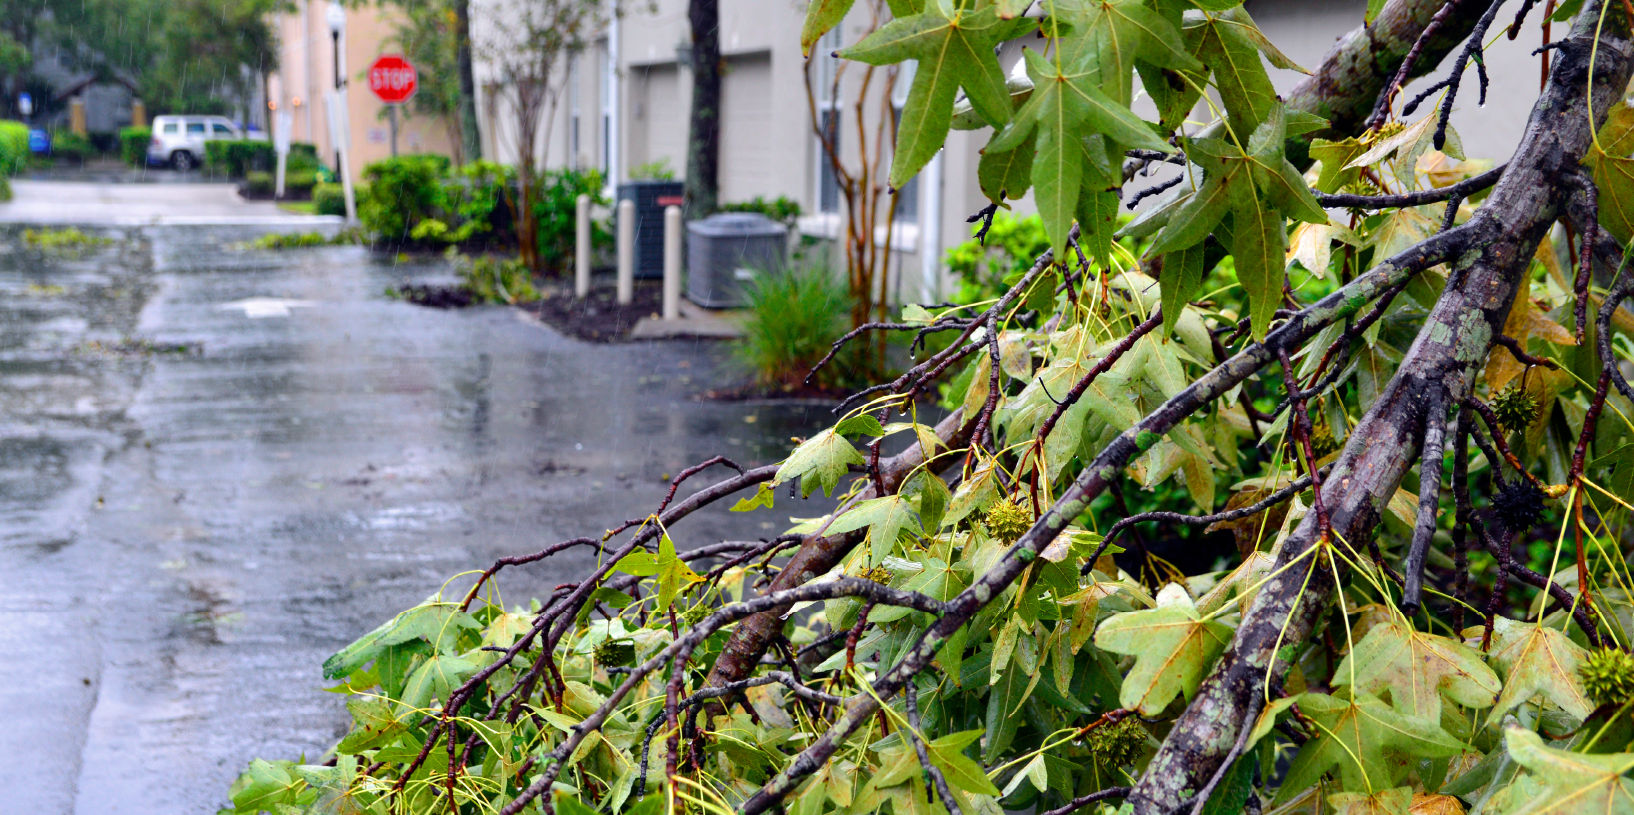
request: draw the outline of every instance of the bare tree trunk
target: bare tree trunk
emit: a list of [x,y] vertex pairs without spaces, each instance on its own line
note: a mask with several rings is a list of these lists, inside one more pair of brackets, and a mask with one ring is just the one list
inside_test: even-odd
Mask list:
[[[1430,408],[1456,405],[1468,396],[1497,336],[1502,332],[1515,293],[1540,242],[1579,186],[1581,160],[1606,114],[1628,85],[1633,48],[1621,14],[1608,15],[1596,49],[1597,3],[1589,3],[1578,16],[1571,35],[1559,48],[1546,90],[1537,101],[1522,142],[1497,187],[1470,223],[1443,293],[1385,392],[1360,421],[1319,493],[1333,531],[1319,529],[1318,513],[1309,513],[1284,545],[1276,567],[1304,558],[1306,562],[1280,572],[1263,586],[1237,631],[1235,639],[1176,724],[1129,800],[1140,815],[1171,812],[1193,791],[1204,788],[1232,750],[1241,728],[1250,725],[1251,705],[1265,697],[1268,682],[1278,682],[1288,666],[1274,657],[1278,643],[1304,642],[1327,607],[1345,560],[1312,547],[1347,546],[1346,556],[1359,562],[1383,509],[1418,456],[1424,425],[1430,420],[1443,421]],[[1591,51],[1595,51],[1591,96],[1583,92],[1591,77]]]
[[476,103],[476,93],[470,32],[470,0],[452,0],[455,14],[456,59],[459,75],[460,96],[458,117],[459,121],[460,153],[465,161],[473,161],[482,158]]
[[685,187],[685,196],[688,221],[702,218],[717,209],[719,196],[718,183],[721,101],[722,87],[718,0],[689,0],[689,18],[692,34],[692,93]]

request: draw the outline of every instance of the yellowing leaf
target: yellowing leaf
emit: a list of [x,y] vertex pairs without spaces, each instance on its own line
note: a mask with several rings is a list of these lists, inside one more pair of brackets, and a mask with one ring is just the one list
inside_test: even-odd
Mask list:
[[1440,721],[1442,697],[1465,707],[1484,708],[1494,704],[1501,687],[1498,678],[1474,650],[1454,640],[1416,631],[1404,620],[1397,617],[1370,629],[1335,671],[1334,685],[1348,685],[1354,675],[1356,690],[1377,694],[1380,690],[1388,690],[1395,709],[1404,714],[1430,721]]
[[[1488,722],[1499,722],[1511,709],[1540,695],[1578,719],[1586,718],[1594,708],[1577,675],[1578,665],[1588,654],[1559,630],[1539,625],[1516,622],[1500,617],[1495,620],[1490,658],[1504,674],[1504,688],[1488,717]],[[1463,631],[1465,638],[1479,637],[1484,629],[1477,627]]]
[[1358,692],[1350,699],[1312,693],[1301,695],[1298,703],[1302,712],[1313,722],[1321,735],[1304,744],[1294,759],[1277,797],[1278,804],[1314,783],[1329,769],[1337,769],[1344,789],[1354,792],[1379,792],[1392,788],[1407,769],[1422,759],[1447,757],[1459,753],[1464,745],[1441,729],[1437,723],[1402,715],[1374,695]]
[[1156,716],[1182,692],[1189,701],[1205,674],[1230,641],[1233,629],[1220,622],[1201,620],[1192,602],[1176,584],[1172,584],[1160,595],[1159,608],[1114,615],[1101,625],[1094,638],[1097,647],[1110,652],[1137,656],[1136,664],[1126,676],[1120,690],[1120,705],[1125,708],[1136,709],[1146,716]]
[[1413,794],[1412,787],[1399,787],[1372,793],[1345,792],[1333,794],[1330,799],[1336,815],[1407,815]]
[[1509,752],[1516,762],[1530,770],[1535,778],[1547,786],[1546,790],[1510,811],[1509,815],[1606,815],[1634,812],[1634,781],[1623,775],[1634,767],[1634,753],[1598,754],[1582,754],[1546,747],[1537,734],[1519,727],[1506,729],[1505,736]]

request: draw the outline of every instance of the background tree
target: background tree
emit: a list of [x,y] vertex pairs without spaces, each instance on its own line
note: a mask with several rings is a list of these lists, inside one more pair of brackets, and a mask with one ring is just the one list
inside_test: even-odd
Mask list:
[[[841,55],[871,64],[921,61],[899,129],[891,180],[912,178],[954,125],[992,130],[977,172],[995,207],[1031,189],[1052,247],[972,308],[907,309],[890,329],[955,336],[900,377],[843,401],[838,422],[800,442],[781,464],[744,470],[609,531],[498,561],[457,591],[406,611],[329,659],[326,674],[347,681],[354,724],[331,768],[257,762],[234,789],[239,811],[282,803],[397,811],[723,812],[1068,813],[1091,807],[1134,813],[1339,812],[1611,813],[1634,809],[1634,529],[1634,391],[1622,372],[1634,356],[1627,246],[1634,236],[1634,110],[1625,99],[1634,67],[1634,8],[1593,0],[1552,10],[1567,32],[1539,51],[1549,71],[1517,151],[1499,167],[1464,158],[1447,112],[1486,84],[1480,50],[1493,36],[1500,2],[1389,0],[1283,99],[1274,94],[1264,62],[1290,66],[1239,5],[1045,0],[1042,18],[1021,18],[1029,2],[892,3],[893,18]],[[720,500],[779,517],[778,502],[819,490],[840,496],[837,509],[762,542],[687,542],[687,517]],[[530,608],[500,606],[493,585],[500,571],[584,546],[597,565]],[[1118,214],[1119,196],[1146,162],[1173,164],[1179,178],[1128,195],[1161,198],[1133,219]],[[992,44],[1023,37],[1028,82],[1007,86]],[[851,2],[813,3],[808,42],[844,17]],[[1398,91],[1452,54],[1445,78],[1414,99]],[[1156,124],[1133,114],[1134,76],[1158,108]],[[919,398],[940,387],[947,414],[932,427]],[[737,467],[719,456],[677,475],[677,486],[711,466]],[[1520,3],[1511,31],[1542,10]],[[1198,103],[1211,121],[1180,129]]]
[[597,0],[511,0],[485,6],[477,45],[494,75],[496,95],[509,109],[519,161],[519,200],[512,209],[518,213],[518,239],[521,258],[531,271],[542,271],[534,206],[538,190],[541,167],[547,164],[550,135],[569,74],[566,61],[584,51],[606,21],[605,5]]
[[396,16],[391,40],[417,68],[419,79],[418,90],[409,105],[415,113],[434,118],[442,123],[454,148],[456,164],[463,164],[469,157],[463,133],[464,97],[458,65],[460,29],[454,0],[428,0],[403,4],[401,14]]
[[718,205],[718,181],[722,75],[723,62],[720,54],[718,0],[690,0],[688,16],[692,35],[691,65],[692,85],[685,193],[689,219],[701,218],[715,211]]

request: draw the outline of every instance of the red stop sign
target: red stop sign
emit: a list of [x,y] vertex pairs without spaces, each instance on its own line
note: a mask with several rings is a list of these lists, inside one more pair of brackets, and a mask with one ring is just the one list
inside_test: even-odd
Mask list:
[[385,104],[394,105],[406,103],[417,91],[417,73],[414,65],[401,55],[387,54],[377,58],[370,68],[368,74],[368,84],[371,91]]

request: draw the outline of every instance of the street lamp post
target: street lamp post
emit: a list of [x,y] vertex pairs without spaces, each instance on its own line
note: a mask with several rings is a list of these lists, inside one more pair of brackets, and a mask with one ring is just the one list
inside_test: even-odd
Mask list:
[[350,177],[348,157],[349,151],[349,106],[346,99],[345,65],[343,60],[341,42],[346,23],[346,9],[338,2],[331,0],[326,11],[326,20],[332,33],[334,60],[334,76],[335,88],[331,93],[328,111],[329,115],[331,140],[335,149],[337,171],[341,178],[348,222],[355,222],[357,218],[356,211],[355,194]]

